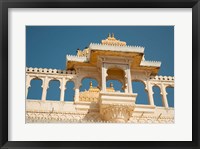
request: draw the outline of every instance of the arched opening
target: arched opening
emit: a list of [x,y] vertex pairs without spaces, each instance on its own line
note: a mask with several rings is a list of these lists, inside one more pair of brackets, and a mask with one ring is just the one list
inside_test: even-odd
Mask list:
[[73,81],[68,81],[66,84],[65,96],[64,101],[74,101],[75,92],[74,88],[75,86]]
[[51,80],[49,83],[49,87],[47,91],[47,95],[46,100],[59,101],[60,99],[60,87],[59,89],[60,85],[60,82],[57,80]]
[[132,83],[133,93],[137,93],[138,94],[136,98],[136,104],[143,104],[147,105],[149,104],[148,95],[145,89],[145,86],[143,82],[136,80],[132,81]]
[[29,87],[28,92],[27,99],[40,100],[41,100],[42,92],[42,80],[38,79],[32,79],[30,83],[31,86]]
[[84,78],[81,83],[80,91],[82,92],[85,91],[89,90],[90,86],[91,81],[92,82],[92,86],[94,87],[98,87],[98,83],[97,80],[96,80],[92,78]]
[[108,91],[112,91],[112,89],[113,87],[114,90],[113,91],[118,92],[124,92],[123,86],[121,82],[117,80],[108,80],[106,83],[107,92]]
[[162,107],[163,106],[161,93],[160,88],[157,86],[153,86],[153,90],[154,94],[153,95],[154,99],[154,103],[157,107],[158,106]]
[[167,87],[166,90],[167,94],[168,106],[170,107],[174,107],[174,88],[172,87]]
[[113,88],[115,92],[124,92],[125,90],[125,74],[123,70],[118,68],[111,68],[107,70],[106,85],[106,87],[108,91],[112,91],[112,87]]

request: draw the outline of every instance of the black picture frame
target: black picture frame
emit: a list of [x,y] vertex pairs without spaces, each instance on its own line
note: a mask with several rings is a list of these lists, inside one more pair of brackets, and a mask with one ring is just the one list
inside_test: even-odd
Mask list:
[[[89,0],[0,0],[0,24],[0,79],[1,83],[0,84],[0,145],[2,149],[19,149],[24,148],[28,149],[39,148],[79,148],[156,148],[154,147],[163,148],[186,148],[195,149],[200,148],[200,131],[199,127],[200,123],[200,115],[199,88],[200,82],[199,77],[200,71],[199,67],[200,61],[197,59],[200,58],[200,53],[199,49],[200,43],[200,4],[199,0],[95,0],[97,1]],[[54,142],[36,141],[33,142],[29,141],[8,141],[8,91],[9,87],[8,80],[8,37],[8,8],[192,8],[192,141],[149,141],[138,142],[136,141],[108,141],[104,142],[100,141],[94,141],[90,142],[84,141],[77,142],[69,141],[64,142],[58,141]],[[183,132],[184,135],[184,129]]]

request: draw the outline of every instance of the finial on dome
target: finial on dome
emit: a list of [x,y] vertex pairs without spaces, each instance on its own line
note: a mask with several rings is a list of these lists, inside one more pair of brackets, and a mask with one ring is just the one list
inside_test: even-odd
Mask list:
[[111,81],[110,86],[111,87],[113,87],[113,83]]
[[90,89],[92,86],[92,81],[90,81]]
[[110,34],[112,33],[109,33],[107,39],[102,40],[101,43],[104,45],[120,46],[126,46],[126,42],[118,40],[114,37],[114,33]]

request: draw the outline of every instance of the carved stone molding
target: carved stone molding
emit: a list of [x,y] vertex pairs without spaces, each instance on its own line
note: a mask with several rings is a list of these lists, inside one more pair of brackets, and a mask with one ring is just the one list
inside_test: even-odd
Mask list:
[[[55,113],[43,112],[27,111],[26,114],[26,123],[51,123],[49,122],[58,123],[116,123],[115,121],[111,121],[103,120],[102,121],[101,116],[98,112],[84,113],[61,113],[53,112]],[[127,122],[128,123],[140,123],[147,124],[151,123],[158,124],[158,123],[163,124],[170,123],[174,123],[174,116],[160,116],[162,117],[155,116],[151,115],[153,116],[131,116]],[[124,122],[122,121],[117,121],[120,122]]]
[[120,64],[122,65],[118,64],[105,63],[104,65],[107,69],[114,68],[118,68],[125,71],[128,67],[128,65],[126,64]]
[[102,120],[104,120],[114,122],[127,122],[131,116],[134,109],[136,97],[137,97],[137,94],[128,93],[130,94],[128,94],[112,92],[100,92],[100,112]]
[[101,107],[101,113],[100,111],[101,117],[102,119],[107,121],[116,122],[127,122],[131,116],[133,112],[134,107],[133,103],[131,106],[131,104],[127,105],[121,104],[109,104],[107,105],[103,105],[102,109]]

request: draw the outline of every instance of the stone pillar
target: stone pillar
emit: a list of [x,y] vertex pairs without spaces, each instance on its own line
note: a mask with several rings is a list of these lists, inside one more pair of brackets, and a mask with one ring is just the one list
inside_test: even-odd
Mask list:
[[79,88],[75,88],[75,96],[74,101],[77,102],[79,101]]
[[64,76],[60,82],[60,101],[64,101],[64,96],[66,88],[65,85],[66,87],[66,78],[65,80]]
[[75,93],[74,102],[78,102],[79,100],[79,90],[80,86],[81,82],[80,84],[80,79],[78,77],[75,84]]
[[46,101],[47,89],[48,89],[49,79],[50,78],[46,77],[43,79],[42,89],[43,87],[42,94],[42,101]]
[[168,106],[167,95],[166,89],[163,83],[161,83],[161,92],[163,105],[165,108],[166,108],[170,107]]
[[151,83],[148,81],[146,83],[148,95],[149,103],[150,105],[154,106],[154,103],[153,92]]
[[105,92],[106,92],[106,81],[107,71],[106,73],[107,69],[105,68],[105,64],[103,64],[102,67],[102,91]]
[[132,93],[132,84],[131,77],[130,66],[128,64],[128,67],[126,71],[127,80],[128,86],[128,92],[131,93]]
[[[128,87],[127,80],[125,80],[124,83],[124,89],[125,93],[128,93]],[[125,77],[125,79],[126,79],[126,78]]]
[[32,79],[28,74],[26,77],[26,100],[28,95],[28,90],[30,86],[30,83]]

